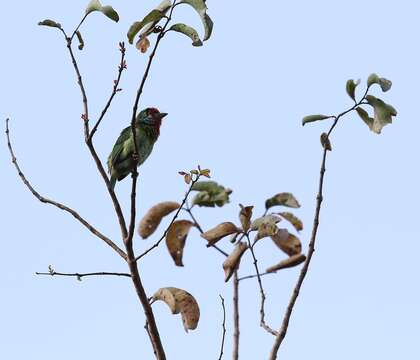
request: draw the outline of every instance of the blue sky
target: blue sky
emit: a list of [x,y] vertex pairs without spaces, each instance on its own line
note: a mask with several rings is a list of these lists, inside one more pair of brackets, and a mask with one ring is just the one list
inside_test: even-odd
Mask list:
[[[186,188],[177,172],[200,164],[211,169],[214,179],[234,190],[229,206],[215,210],[203,209],[196,213],[205,229],[223,221],[237,221],[238,203],[253,204],[257,214],[262,212],[265,199],[281,191],[293,192],[303,206],[297,212],[306,225],[300,236],[306,249],[313,217],[321,151],[318,135],[328,127],[328,121],[301,128],[301,117],[313,113],[338,113],[352,105],[344,90],[347,78],[363,79],[373,72],[393,80],[393,88],[382,97],[398,109],[398,117],[377,137],[354,114],[342,119],[332,139],[333,149],[327,165],[325,198],[315,256],[292,318],[287,338],[280,352],[282,359],[295,360],[307,357],[344,360],[358,358],[419,359],[418,326],[420,321],[418,273],[419,231],[417,227],[420,173],[417,165],[419,150],[418,94],[420,53],[417,46],[419,2],[350,1],[228,2],[206,1],[215,24],[212,38],[201,48],[192,48],[189,40],[175,33],[163,39],[140,107],[155,106],[169,113],[154,153],[141,169],[138,205],[141,214],[156,202],[181,199]],[[0,154],[2,177],[1,198],[2,230],[0,318],[0,359],[19,360],[129,357],[154,358],[144,330],[143,314],[129,280],[122,278],[73,279],[35,277],[34,271],[45,271],[50,263],[62,272],[126,271],[123,261],[64,212],[37,202],[19,180],[12,168],[3,138]],[[88,1],[44,1],[33,4],[10,2],[3,5],[1,75],[3,81],[1,118],[10,117],[16,155],[30,181],[42,194],[74,207],[109,236],[118,240],[118,225],[104,187],[83,143],[80,95],[62,37],[52,29],[37,27],[37,21],[52,17],[70,31],[78,22]],[[206,246],[197,232],[191,232],[185,249],[184,268],[175,268],[163,245],[141,264],[141,270],[148,293],[165,286],[185,288],[199,300],[202,315],[198,329],[185,335],[179,316],[172,316],[163,302],[153,306],[169,359],[216,359],[219,351],[222,315],[219,294],[225,296],[229,321],[225,352],[231,357],[231,284],[223,283],[222,258]],[[117,45],[133,21],[141,19],[156,3],[152,1],[134,2],[126,0],[112,3],[122,18],[117,25],[99,14],[92,14],[82,29],[86,44],[85,51],[77,53],[89,96],[92,117],[97,117],[110,93],[119,57]],[[147,59],[130,46],[127,54],[128,70],[123,76],[122,88],[96,137],[96,147],[105,160],[120,130],[128,124],[134,96]],[[274,339],[258,327],[259,294],[256,281],[241,282],[241,359],[266,359]],[[278,327],[299,271],[293,268],[264,279],[268,295],[267,312],[272,327]],[[262,268],[284,257],[268,241],[257,249]],[[178,7],[175,16],[202,31],[200,20],[191,9]],[[116,188],[126,209],[129,197],[129,181],[125,181]],[[241,275],[253,272],[249,255],[242,263]],[[136,248],[140,251],[151,244],[136,238]]]

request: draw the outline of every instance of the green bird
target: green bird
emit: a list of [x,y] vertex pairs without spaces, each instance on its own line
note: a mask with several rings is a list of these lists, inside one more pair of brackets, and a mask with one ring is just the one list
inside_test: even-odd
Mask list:
[[116,181],[120,181],[130,174],[136,166],[140,166],[148,158],[152,151],[155,143],[160,135],[160,128],[162,120],[168,113],[161,113],[157,108],[146,108],[138,114],[135,121],[138,156],[134,156],[135,148],[133,138],[133,134],[131,126],[124,129],[118,138],[108,158],[108,169],[111,176],[110,181],[112,189],[115,187]]

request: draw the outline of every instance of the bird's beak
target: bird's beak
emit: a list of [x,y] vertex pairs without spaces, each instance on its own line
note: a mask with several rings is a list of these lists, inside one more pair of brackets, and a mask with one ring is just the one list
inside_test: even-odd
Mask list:
[[168,115],[168,113],[159,113],[158,117],[161,119],[162,119]]

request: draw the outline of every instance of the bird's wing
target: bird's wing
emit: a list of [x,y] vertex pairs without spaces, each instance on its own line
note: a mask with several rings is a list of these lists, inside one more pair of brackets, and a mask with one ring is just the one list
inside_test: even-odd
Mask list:
[[111,170],[114,164],[115,164],[122,153],[127,153],[128,147],[130,147],[130,142],[132,143],[131,139],[132,139],[131,127],[127,127],[122,131],[115,144],[113,148],[111,153],[108,158],[108,168],[110,173],[112,171]]

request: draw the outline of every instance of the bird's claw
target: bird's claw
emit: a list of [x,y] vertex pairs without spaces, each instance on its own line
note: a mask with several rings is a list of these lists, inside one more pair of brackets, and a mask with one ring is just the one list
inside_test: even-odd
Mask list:
[[136,162],[140,161],[139,160],[139,155],[135,153],[132,155],[133,160]]

